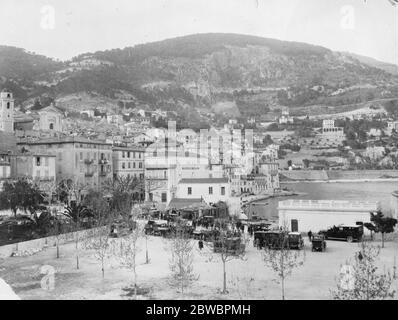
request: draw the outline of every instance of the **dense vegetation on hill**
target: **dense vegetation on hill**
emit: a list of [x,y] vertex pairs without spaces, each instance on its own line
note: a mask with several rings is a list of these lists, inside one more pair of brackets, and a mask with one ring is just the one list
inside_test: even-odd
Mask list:
[[188,105],[194,108],[210,109],[219,103],[229,102],[237,108],[242,116],[259,116],[269,111],[272,106],[284,105],[292,107],[322,104],[336,106],[373,100],[373,99],[398,97],[398,77],[388,71],[393,66],[380,63],[367,63],[365,58],[358,59],[352,54],[334,52],[325,48],[302,43],[289,42],[252,36],[231,34],[197,34],[126,48],[83,54],[63,63],[16,48],[8,47],[0,47],[0,88],[7,87],[14,92],[18,102],[33,101],[38,97],[43,96],[55,99],[63,96],[82,92],[97,94],[115,100],[115,105],[122,100],[133,106],[147,105],[168,110],[180,110],[184,106]]

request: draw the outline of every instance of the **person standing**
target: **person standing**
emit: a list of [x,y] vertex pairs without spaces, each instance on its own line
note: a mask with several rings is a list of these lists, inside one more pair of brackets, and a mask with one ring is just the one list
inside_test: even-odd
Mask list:
[[312,234],[313,236],[311,229],[308,233],[309,242],[310,241],[312,241]]

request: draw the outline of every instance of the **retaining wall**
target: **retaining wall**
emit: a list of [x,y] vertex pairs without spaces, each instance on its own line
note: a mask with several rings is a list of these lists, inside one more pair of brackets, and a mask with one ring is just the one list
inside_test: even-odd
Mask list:
[[[1,246],[0,247],[0,258],[4,258],[9,257],[14,253],[22,252],[27,251],[32,251],[32,252],[41,250],[47,247],[55,246],[57,242],[57,237],[52,236],[27,241]],[[96,232],[109,227],[105,226],[107,227],[96,228],[63,234],[58,237],[59,241],[59,244],[63,244],[74,241],[77,237],[84,239],[94,235]]]

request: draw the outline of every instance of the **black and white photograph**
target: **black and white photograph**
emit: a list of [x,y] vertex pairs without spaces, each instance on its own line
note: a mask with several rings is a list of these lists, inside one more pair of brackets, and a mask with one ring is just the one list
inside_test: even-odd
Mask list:
[[[146,304],[141,316],[182,318],[186,316],[229,315],[254,315],[254,300],[398,300],[398,0],[385,0],[0,0],[0,300],[125,300]],[[191,301],[188,308],[182,307],[183,301]]]

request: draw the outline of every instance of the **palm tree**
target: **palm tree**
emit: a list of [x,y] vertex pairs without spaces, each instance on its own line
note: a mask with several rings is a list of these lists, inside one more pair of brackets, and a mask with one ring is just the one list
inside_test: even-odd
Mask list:
[[75,204],[77,203],[72,201],[70,205],[66,207],[66,211],[63,214],[67,217],[71,219],[75,224],[80,224],[81,221],[86,218],[90,218],[94,216],[91,210],[84,205],[80,204]]

